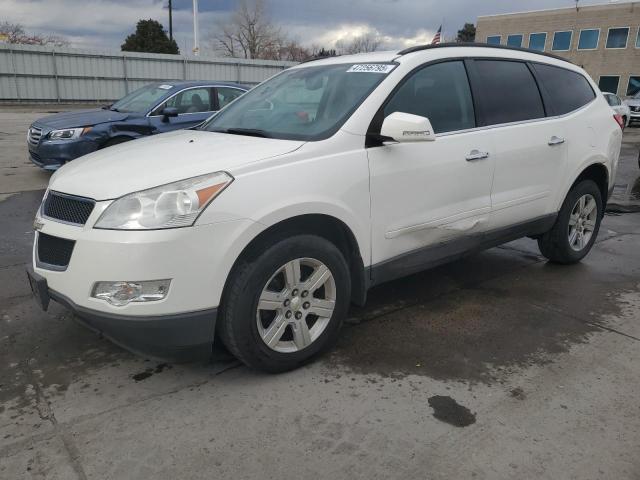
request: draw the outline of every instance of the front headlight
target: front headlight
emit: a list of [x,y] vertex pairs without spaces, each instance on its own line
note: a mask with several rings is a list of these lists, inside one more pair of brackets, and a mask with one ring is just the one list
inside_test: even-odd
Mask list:
[[233,177],[225,172],[216,172],[137,192],[126,195],[114,201],[103,213],[94,226],[99,229],[136,230],[165,229],[191,226],[205,207],[233,181]]
[[49,140],[65,140],[76,139],[90,131],[92,127],[81,127],[79,128],[72,128],[66,129],[54,130],[49,133]]

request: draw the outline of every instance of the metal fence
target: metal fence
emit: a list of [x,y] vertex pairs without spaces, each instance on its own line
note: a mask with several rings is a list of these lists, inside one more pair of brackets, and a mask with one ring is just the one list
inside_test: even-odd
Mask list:
[[176,55],[105,51],[103,52],[65,48],[54,48],[20,45],[0,44],[0,102],[98,102],[115,100],[150,82],[174,80],[208,80],[236,82],[248,85],[254,85],[295,64],[291,62],[204,57],[191,57]]

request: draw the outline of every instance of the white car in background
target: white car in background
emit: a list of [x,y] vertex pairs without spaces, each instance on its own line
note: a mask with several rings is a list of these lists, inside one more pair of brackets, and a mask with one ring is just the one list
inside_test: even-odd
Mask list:
[[629,125],[635,122],[640,121],[640,91],[634,95],[624,100],[624,104],[628,106],[630,110],[630,114]]
[[[607,92],[603,92],[603,94],[608,103],[615,112],[621,115],[624,121],[625,127],[629,125],[631,121],[631,111],[629,106],[624,102],[616,95],[612,93]],[[638,120],[640,120],[640,100],[637,100],[638,110],[636,115]]]

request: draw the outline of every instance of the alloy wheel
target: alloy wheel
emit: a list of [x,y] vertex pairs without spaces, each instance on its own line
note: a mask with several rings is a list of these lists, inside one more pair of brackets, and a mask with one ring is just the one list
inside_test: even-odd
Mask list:
[[572,209],[569,219],[568,230],[568,239],[570,247],[575,251],[582,251],[589,243],[596,228],[598,211],[596,200],[591,194],[586,194],[579,198]]
[[266,345],[273,350],[283,353],[292,353],[302,350],[312,344],[324,332],[332,317],[336,301],[336,286],[334,278],[327,266],[320,261],[312,258],[298,258],[288,262],[277,270],[267,282],[260,295],[257,308],[256,319],[259,334]]

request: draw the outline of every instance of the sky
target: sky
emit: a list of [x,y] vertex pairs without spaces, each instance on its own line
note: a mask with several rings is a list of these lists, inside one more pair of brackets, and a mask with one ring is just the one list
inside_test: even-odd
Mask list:
[[[437,28],[443,23],[444,38],[455,37],[457,31],[466,22],[475,23],[478,16],[511,12],[575,6],[575,0],[266,0],[270,19],[292,38],[307,46],[316,45],[331,49],[339,39],[345,41],[362,34],[373,33],[382,39],[386,48],[397,48],[430,42]],[[133,32],[137,20],[150,18],[158,20],[168,29],[167,0],[0,0],[0,22],[5,21],[22,24],[28,32],[61,35],[67,38],[73,47],[105,50],[118,49],[128,34]],[[201,49],[206,52],[207,40],[236,7],[237,0],[199,0]],[[189,54],[193,45],[192,0],[174,0],[174,36],[182,52]],[[580,0],[581,5],[607,2],[605,0]]]

